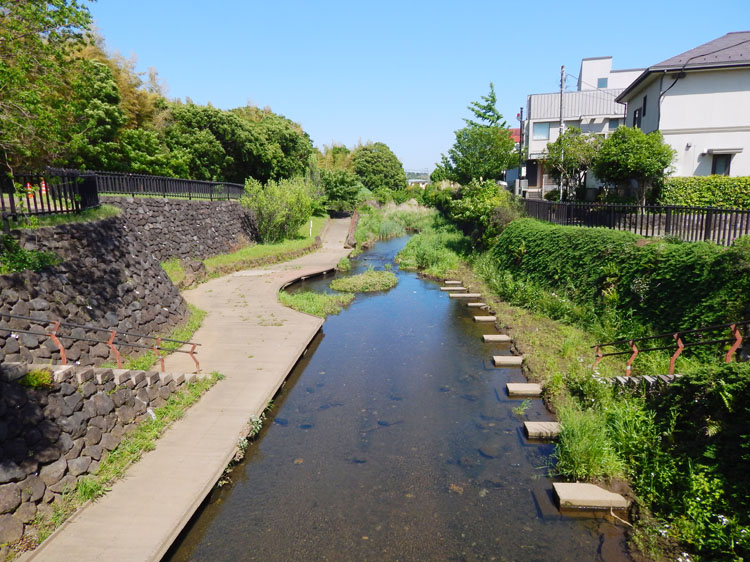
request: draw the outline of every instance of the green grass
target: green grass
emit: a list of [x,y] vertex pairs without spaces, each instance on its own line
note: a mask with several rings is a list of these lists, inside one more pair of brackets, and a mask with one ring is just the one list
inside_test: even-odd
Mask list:
[[328,314],[338,314],[342,308],[353,300],[354,295],[350,293],[328,294],[309,291],[303,291],[291,293],[283,291],[279,293],[279,299],[281,303],[295,310],[316,316],[325,318]]
[[161,263],[161,266],[174,285],[178,285],[185,279],[186,275],[178,257],[174,257]]
[[384,240],[405,235],[408,232],[418,232],[428,227],[433,221],[436,215],[435,211],[424,208],[419,211],[392,210],[388,211],[367,207],[362,210],[355,234],[356,243],[358,249],[366,247],[379,240]]
[[[189,316],[186,322],[176,328],[165,338],[185,341],[189,341],[201,325],[207,313],[204,311],[188,303],[189,312]],[[158,359],[154,351],[150,351],[134,357],[124,357],[123,368],[130,370],[139,370],[148,371],[155,365]],[[161,355],[180,348],[183,345],[176,342],[162,341],[161,346]],[[100,366],[112,368],[117,365],[112,361],[107,361]]]
[[163,406],[153,410],[155,418],[147,418],[137,424],[135,430],[127,434],[118,446],[104,457],[95,473],[79,480],[75,489],[66,491],[60,499],[53,504],[54,512],[48,519],[37,514],[33,524],[38,533],[38,539],[41,543],[61,524],[86,502],[102,496],[108,491],[113,483],[124,475],[129,466],[138,461],[144,453],[155,448],[157,440],[172,423],[182,417],[189,407],[199,400],[202,395],[224,376],[214,372],[210,377],[204,378],[188,385],[181,391],[172,395]]
[[103,204],[97,208],[89,209],[80,212],[61,214],[40,216],[34,215],[20,218],[16,220],[9,220],[10,229],[35,229],[43,227],[50,227],[63,224],[92,222],[109,218],[114,216],[118,216],[121,212],[117,207],[107,204]]
[[313,225],[311,237],[309,222],[300,227],[297,237],[293,239],[271,244],[252,244],[232,253],[212,257],[204,260],[209,275],[224,272],[238,270],[250,266],[254,261],[279,257],[290,253],[308,249],[315,243],[315,239],[321,232],[327,220],[327,217],[312,217]]
[[34,369],[27,372],[18,382],[23,386],[30,388],[47,388],[52,386],[53,381],[51,372],[46,369]]
[[396,275],[390,271],[376,271],[371,269],[361,274],[335,279],[331,282],[330,286],[333,290],[348,292],[370,292],[387,290],[395,286],[398,282]]
[[339,261],[336,267],[337,271],[347,272],[351,270],[351,262],[349,258],[348,257],[344,257],[339,260]]

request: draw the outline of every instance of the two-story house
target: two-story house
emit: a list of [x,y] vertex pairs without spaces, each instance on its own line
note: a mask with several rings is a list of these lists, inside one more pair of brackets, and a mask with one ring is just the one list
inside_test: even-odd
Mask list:
[[665,139],[676,151],[672,174],[679,176],[700,176],[714,174],[737,176],[750,176],[750,31],[730,33],[649,67],[618,95],[616,100],[627,105],[626,125],[640,127],[644,132],[661,131]]
[[[582,59],[576,90],[563,92],[562,107],[564,127],[578,126],[583,132],[606,135],[624,123],[625,106],[615,100],[630,83],[642,73],[643,69],[612,70],[612,57],[596,57]],[[528,186],[525,190],[527,197],[542,197],[544,193],[558,187],[545,170],[544,160],[547,144],[556,140],[560,133],[560,93],[530,94],[527,100],[527,118],[524,123],[524,143],[527,150],[526,175]]]

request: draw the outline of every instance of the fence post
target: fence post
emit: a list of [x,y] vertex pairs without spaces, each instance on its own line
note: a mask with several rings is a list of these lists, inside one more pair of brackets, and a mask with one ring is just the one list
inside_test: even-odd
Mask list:
[[566,225],[570,225],[571,223],[572,208],[570,203],[566,202],[565,204],[566,212]]
[[671,234],[671,228],[672,208],[667,206],[666,210],[665,225],[665,230],[664,235],[666,236]]
[[713,213],[712,209],[708,208],[705,215],[704,232],[703,240],[711,240],[711,234]]

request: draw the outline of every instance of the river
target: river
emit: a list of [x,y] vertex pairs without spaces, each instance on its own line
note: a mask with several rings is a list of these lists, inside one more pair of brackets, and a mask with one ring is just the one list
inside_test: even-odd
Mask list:
[[[166,557],[172,561],[301,560],[387,560],[628,561],[622,530],[603,518],[562,516],[554,505],[548,469],[553,445],[527,442],[523,434],[522,420],[551,420],[540,400],[534,400],[522,415],[512,410],[522,403],[505,396],[506,381],[524,382],[519,369],[497,369],[489,361],[493,354],[510,353],[507,344],[483,344],[481,334],[495,332],[493,326],[473,323],[471,310],[459,299],[450,299],[436,284],[393,266],[400,283],[388,292],[360,295],[338,316],[329,316],[306,356],[300,361],[276,397],[260,435],[248,446],[246,458],[230,472],[231,484],[216,489]],[[392,261],[407,240],[403,238],[380,243],[354,260],[352,275],[373,265],[377,270]],[[330,275],[296,284],[292,289],[327,290]]]

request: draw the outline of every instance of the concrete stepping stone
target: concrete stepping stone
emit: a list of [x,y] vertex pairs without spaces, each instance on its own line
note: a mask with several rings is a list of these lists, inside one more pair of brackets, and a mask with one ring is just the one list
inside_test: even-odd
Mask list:
[[481,298],[481,293],[470,293],[466,292],[468,293],[452,293],[448,296],[451,298]]
[[531,439],[552,439],[559,436],[561,429],[560,422],[541,422],[525,421],[524,425],[527,435]]
[[498,355],[493,357],[493,362],[495,366],[500,367],[520,367],[523,362],[523,356],[509,355]]
[[457,280],[445,280],[444,283],[446,285],[461,285],[462,283],[461,281]]
[[[471,302],[465,304],[469,307],[485,307],[489,306],[486,303],[482,302]],[[460,295],[451,295],[452,298]]]
[[478,315],[473,317],[475,322],[495,322],[497,318],[494,316],[485,315],[483,316]]
[[448,286],[444,287],[440,287],[440,290],[443,291],[449,292],[453,291],[457,292],[466,291],[468,290],[464,287],[460,286]]
[[486,334],[482,336],[484,342],[511,342],[511,337],[507,335],[503,334]]
[[542,396],[542,389],[541,385],[533,383],[506,383],[506,389],[509,396],[513,397],[517,396],[534,397]]
[[558,498],[561,509],[581,508],[586,509],[604,509],[608,510],[612,508],[621,509],[627,508],[629,504],[628,500],[622,496],[590,483],[553,483],[553,488]]

